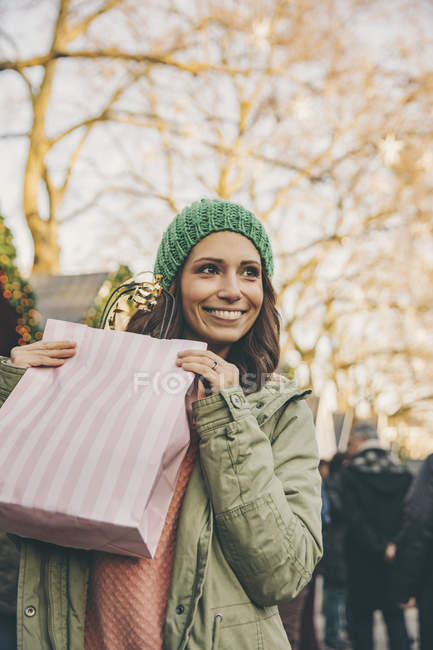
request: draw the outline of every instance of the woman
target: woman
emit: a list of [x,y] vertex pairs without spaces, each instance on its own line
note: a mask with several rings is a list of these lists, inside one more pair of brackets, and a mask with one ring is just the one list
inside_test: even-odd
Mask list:
[[[299,391],[291,381],[272,375],[279,358],[279,322],[270,278],[273,270],[272,252],[266,232],[254,215],[238,205],[218,200],[203,200],[187,208],[175,218],[163,236],[156,258],[155,273],[162,273],[163,286],[175,296],[176,312],[167,336],[206,341],[209,348],[203,351],[188,350],[179,355],[177,365],[197,375],[186,402],[190,418],[191,444],[182,466],[157,552],[153,560],[140,560],[62,548],[27,540],[22,540],[18,603],[18,648],[91,649],[95,648],[225,650],[290,648],[275,605],[296,595],[309,580],[321,553],[320,494],[317,454],[311,414],[303,399],[308,391]],[[61,365],[76,352],[73,342],[36,343],[11,351],[11,363],[25,367],[36,365]],[[138,313],[130,320],[129,329],[155,335],[160,331],[163,306],[158,304],[149,317]],[[12,389],[22,371],[4,363],[0,380],[0,394]]]

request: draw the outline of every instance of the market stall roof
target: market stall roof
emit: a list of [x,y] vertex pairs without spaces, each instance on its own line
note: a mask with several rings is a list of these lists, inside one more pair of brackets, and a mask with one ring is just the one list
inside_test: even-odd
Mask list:
[[36,307],[41,316],[40,323],[43,329],[47,318],[79,322],[83,318],[96,296],[101,286],[108,276],[109,272],[94,273],[73,275],[34,275],[29,279],[37,298],[37,303]]

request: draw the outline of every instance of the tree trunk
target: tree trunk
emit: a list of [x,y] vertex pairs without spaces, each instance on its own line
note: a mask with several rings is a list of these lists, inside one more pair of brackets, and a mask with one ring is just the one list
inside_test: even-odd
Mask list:
[[[57,201],[55,206],[49,195],[50,208],[47,220],[42,219],[39,210],[39,195],[44,185],[48,193],[50,186],[46,158],[51,143],[46,133],[45,126],[46,115],[51,97],[53,80],[56,70],[57,60],[53,59],[46,64],[42,81],[38,93],[33,95],[33,123],[30,135],[29,147],[25,172],[23,194],[23,206],[25,215],[34,243],[34,259],[32,273],[37,274],[55,274],[59,272],[60,250],[58,243]],[[66,45],[66,19],[70,0],[60,0],[56,25],[51,48],[51,54]]]
[[39,220],[37,228],[32,228],[32,234],[34,245],[34,261],[32,269],[32,274],[58,274],[60,271],[60,247],[58,243],[58,233],[57,222]]

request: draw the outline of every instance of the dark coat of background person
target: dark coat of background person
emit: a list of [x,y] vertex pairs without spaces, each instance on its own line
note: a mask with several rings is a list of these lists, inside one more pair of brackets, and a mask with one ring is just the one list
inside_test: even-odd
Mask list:
[[320,650],[320,645],[318,640],[314,618],[315,614],[315,599],[317,571],[316,570],[310,583],[291,601],[278,606],[281,619],[292,650]]
[[342,454],[337,454],[330,464],[330,473],[325,483],[325,487],[328,501],[330,522],[323,527],[323,532],[324,554],[320,564],[320,570],[324,579],[327,583],[336,587],[345,588],[347,577],[347,572],[345,554],[346,523],[342,492],[342,464],[344,457]]
[[280,604],[278,607],[282,623],[291,646],[291,650],[300,650],[300,646],[302,630],[303,617],[303,613],[309,589],[309,585],[307,585],[297,596],[288,603]]
[[344,508],[347,525],[346,547],[347,569],[347,584],[353,605],[368,603],[370,609],[382,609],[394,599],[390,591],[390,566],[385,563],[384,558],[387,545],[395,540],[402,521],[404,498],[412,480],[411,473],[385,450],[377,448],[364,448],[342,471],[342,489]]
[[327,647],[342,650],[350,646],[347,639],[346,594],[347,568],[345,555],[346,525],[342,493],[342,471],[346,458],[345,454],[337,452],[330,462],[328,476],[324,478],[323,503],[327,502],[327,516],[322,515],[324,554],[319,567],[323,577],[323,612],[325,620],[325,632],[324,639]]
[[405,503],[404,518],[403,525],[397,539],[397,554],[393,569],[393,593],[398,603],[406,603],[412,596],[416,597],[419,613],[420,641],[420,650],[433,650],[433,453],[424,462],[407,496]]

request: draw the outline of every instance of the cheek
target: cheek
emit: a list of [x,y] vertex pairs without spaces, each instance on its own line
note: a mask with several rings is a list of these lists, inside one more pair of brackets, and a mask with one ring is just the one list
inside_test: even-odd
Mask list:
[[200,286],[196,282],[186,280],[181,284],[182,308],[185,315],[190,314],[192,315],[197,312],[199,304],[200,304],[204,297]]
[[258,286],[254,288],[249,292],[249,298],[254,307],[259,312],[263,303],[263,290],[261,286]]
[[183,296],[182,301],[185,307],[190,310],[196,310],[203,299],[202,295],[198,292],[190,289],[187,293]]

